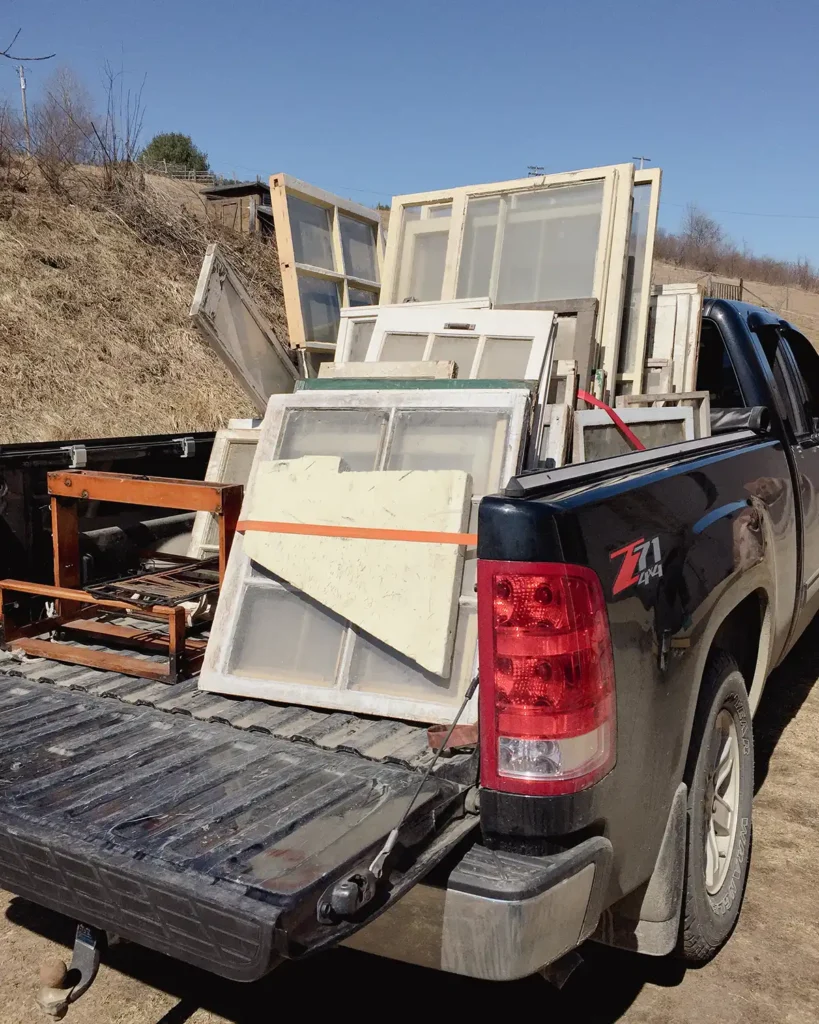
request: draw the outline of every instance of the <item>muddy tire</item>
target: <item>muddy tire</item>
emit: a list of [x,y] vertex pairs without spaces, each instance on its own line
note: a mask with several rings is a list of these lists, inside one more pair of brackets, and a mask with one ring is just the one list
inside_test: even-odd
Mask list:
[[750,858],[753,787],[753,733],[745,681],[734,660],[724,652],[718,652],[710,659],[704,678],[694,724],[686,776],[688,787],[688,835],[683,913],[677,955],[690,964],[702,964],[713,958],[730,936],[739,916],[745,889]]

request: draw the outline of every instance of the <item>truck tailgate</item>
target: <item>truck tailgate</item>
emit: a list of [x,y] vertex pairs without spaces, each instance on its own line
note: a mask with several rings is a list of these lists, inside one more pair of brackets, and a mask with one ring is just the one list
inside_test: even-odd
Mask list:
[[[329,884],[369,861],[399,819],[419,781],[420,753],[411,763],[392,763],[347,751],[251,731],[42,682],[27,664],[4,659],[0,667],[0,885],[41,904],[235,980],[255,980],[273,967],[280,956],[295,956],[339,941],[370,918],[324,926],[316,920],[316,903]],[[455,778],[431,777],[426,783],[405,831],[412,841],[401,858],[402,873],[393,872],[377,911],[408,888],[478,822],[463,815],[464,784]],[[60,680],[103,675],[59,664],[52,673]],[[376,731],[384,739],[384,722],[360,721],[357,733]],[[157,684],[130,679],[127,688],[151,687]],[[211,697],[188,690],[194,705]],[[240,707],[261,702],[222,701]]]

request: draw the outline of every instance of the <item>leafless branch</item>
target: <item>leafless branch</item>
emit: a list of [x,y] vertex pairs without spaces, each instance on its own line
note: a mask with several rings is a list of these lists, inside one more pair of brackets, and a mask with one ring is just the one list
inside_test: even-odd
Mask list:
[[50,59],[54,57],[56,53],[38,56],[23,56],[10,53],[22,30],[18,29],[10,43],[4,50],[0,50],[0,57],[4,57],[11,60],[18,61],[38,61]]

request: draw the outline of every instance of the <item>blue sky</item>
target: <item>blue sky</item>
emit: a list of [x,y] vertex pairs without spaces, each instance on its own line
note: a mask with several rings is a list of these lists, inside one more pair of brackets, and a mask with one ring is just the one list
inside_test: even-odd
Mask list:
[[[145,75],[145,141],[158,130],[190,133],[218,172],[249,178],[282,170],[367,204],[387,202],[392,194],[525,176],[528,164],[543,165],[548,172],[621,162],[643,153],[664,170],[661,224],[673,230],[690,200],[718,218],[732,237],[757,252],[784,258],[807,256],[819,265],[819,135],[817,131],[819,4],[814,0],[551,0],[547,2],[468,0],[312,0],[308,3],[186,0],[0,0],[0,31],[9,38],[21,26],[17,52],[58,52],[54,62],[28,65],[31,98],[57,62],[71,67],[101,100],[100,67],[106,58],[125,69],[133,86]],[[0,62],[0,95],[17,101],[17,81],[13,63]]]

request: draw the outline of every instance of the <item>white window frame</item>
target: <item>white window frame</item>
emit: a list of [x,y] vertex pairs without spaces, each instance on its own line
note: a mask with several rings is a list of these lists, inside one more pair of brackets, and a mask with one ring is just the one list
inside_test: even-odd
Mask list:
[[[646,249],[641,274],[641,298],[637,313],[636,344],[633,370],[618,373],[616,390],[620,393],[622,384],[628,383],[630,393],[635,394],[640,393],[644,386],[648,340],[649,309],[652,301],[651,286],[654,253],[661,189],[662,171],[658,168],[635,170],[634,177],[634,186],[649,185],[651,191],[648,205]],[[621,338],[621,347],[625,340]],[[635,271],[635,284],[637,275]]]
[[600,231],[591,296],[576,296],[572,298],[596,298],[599,304],[595,339],[600,348],[598,364],[606,372],[606,391],[614,392],[618,362],[626,263],[631,222],[632,194],[635,172],[633,164],[629,163],[555,174],[394,197],[391,205],[390,228],[382,280],[382,296],[386,304],[397,302],[399,261],[403,243],[405,223],[424,223],[423,212],[421,221],[406,221],[405,214],[406,207],[452,204],[441,299],[456,299],[457,282],[463,245],[467,204],[470,199],[488,198],[503,193],[520,193],[602,180],[604,184]]
[[[233,675],[228,671],[232,642],[243,607],[242,596],[251,574],[251,561],[244,551],[243,536],[237,533],[232,548],[198,686],[203,690],[366,714],[431,723],[449,723],[477,667],[477,643],[471,659],[471,668],[447,701],[433,701],[427,693],[417,699],[376,692],[343,688],[349,673],[355,635],[349,625],[341,646],[335,686],[317,686],[298,682]],[[521,468],[530,418],[530,394],[523,388],[509,389],[479,388],[426,390],[421,388],[401,391],[304,391],[274,398],[269,404],[242,509],[243,519],[252,507],[256,468],[261,463],[275,459],[286,414],[292,409],[325,410],[360,408],[398,412],[407,410],[492,409],[509,413],[509,426],[497,479],[490,482],[488,493],[499,491]],[[477,603],[473,592],[465,593],[462,583],[459,610],[474,613]],[[477,721],[477,693],[467,706],[461,721],[468,723]],[[474,512],[483,495],[472,494],[473,522]],[[474,559],[474,548],[468,548],[467,559]]]
[[[223,482],[231,446],[237,444],[250,444],[257,447],[261,433],[260,427],[240,428],[229,427],[216,432],[205,476],[205,482]],[[189,557],[201,559],[217,553],[220,545],[206,543],[209,524],[217,521],[214,514],[200,511],[196,513],[188,553]]]
[[[406,309],[408,304],[392,304],[351,307],[342,309],[334,361],[338,363],[351,361],[349,353],[354,327],[358,323],[374,322],[382,311],[393,309]],[[488,296],[475,299],[463,300],[452,300],[445,302],[429,302],[413,303],[411,308],[424,308],[435,307],[471,309],[492,308]]]
[[[334,351],[336,345],[307,338],[299,290],[299,277],[304,276],[334,282],[339,290],[339,307],[349,307],[349,288],[360,288],[380,295],[385,243],[382,223],[379,211],[350,201],[284,173],[271,175],[270,182],[271,204],[282,279],[282,285],[291,346],[316,351]],[[334,270],[296,262],[295,252],[287,200],[289,195],[329,210]],[[348,273],[345,268],[340,219],[341,215],[366,223],[375,229],[377,281],[360,278]]]
[[[668,422],[682,422],[684,426],[684,441],[691,441],[696,439],[694,416],[695,410],[690,407],[662,408],[650,408],[618,408],[617,414],[627,426],[632,427],[647,423]],[[584,438],[585,428],[607,426],[613,430],[617,429],[607,412],[599,409],[575,410],[574,417],[572,456],[572,463],[586,462]]]
[[471,367],[458,367],[459,379],[477,379],[477,372],[484,354],[487,338],[533,339],[524,380],[541,381],[547,366],[547,354],[551,355],[555,329],[555,315],[548,311],[496,310],[463,310],[467,315],[466,320],[457,307],[442,310],[434,307],[417,308],[414,304],[387,308],[378,314],[365,359],[366,362],[379,362],[387,334],[394,333],[428,335],[421,361],[431,361],[434,336],[459,338],[466,334],[480,335]]

